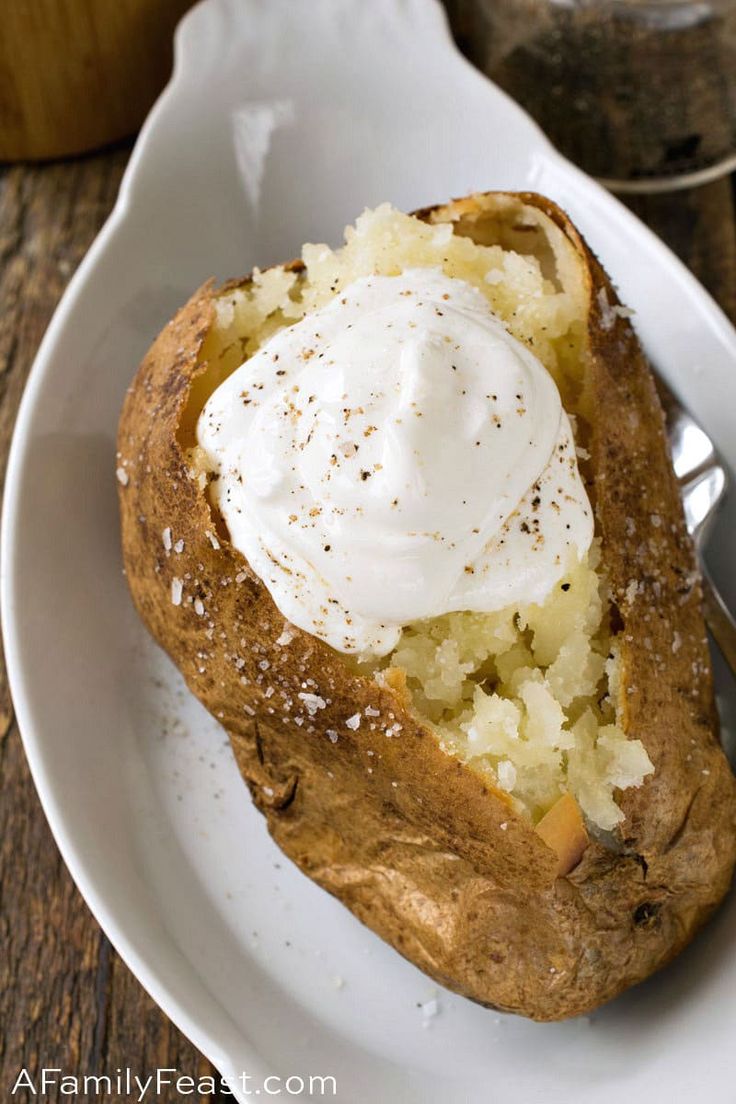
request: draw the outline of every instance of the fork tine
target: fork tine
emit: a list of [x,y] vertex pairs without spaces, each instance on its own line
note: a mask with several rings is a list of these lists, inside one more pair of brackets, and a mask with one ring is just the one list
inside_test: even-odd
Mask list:
[[673,465],[682,490],[698,476],[702,475],[719,462],[713,443],[707,434],[680,402],[676,395],[652,365],[652,372],[662,406],[664,411]]
[[687,528],[696,543],[703,539],[706,523],[712,519],[717,505],[725,491],[725,474],[721,466],[712,464],[686,482],[681,482],[682,498]]
[[652,372],[665,416],[674,469],[680,486],[687,527],[694,541],[701,571],[703,591],[703,607],[707,625],[732,671],[736,674],[736,621],[723,600],[709,572],[702,553],[702,545],[707,536],[708,524],[726,490],[727,475],[711,439],[684,407],[670,387],[652,365]]

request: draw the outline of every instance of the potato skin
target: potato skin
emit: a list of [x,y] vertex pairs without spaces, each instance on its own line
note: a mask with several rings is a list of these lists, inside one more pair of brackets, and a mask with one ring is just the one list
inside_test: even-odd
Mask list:
[[[202,287],[155,340],[125,398],[117,446],[129,480],[119,488],[123,554],[130,590],[143,622],[179,667],[192,691],[227,730],[241,771],[276,843],[307,875],[342,901],[357,917],[438,982],[481,1003],[541,1020],[557,1020],[591,1010],[664,965],[683,948],[727,891],[736,857],[736,785],[718,740],[699,582],[666,444],[662,413],[643,354],[628,321],[610,308],[618,301],[605,273],[561,209],[537,194],[487,193],[419,213],[427,221],[460,221],[463,231],[490,240],[532,219],[559,227],[576,252],[589,291],[589,351],[585,391],[591,419],[592,498],[621,630],[622,698],[625,731],[643,742],[656,769],[640,788],[626,791],[620,800],[626,816],[614,850],[593,841],[570,876],[555,878],[556,856],[498,792],[440,750],[432,734],[410,715],[405,693],[352,673],[346,662],[320,641],[286,624],[243,556],[218,534],[204,494],[190,477],[177,433],[192,381],[201,370],[200,351],[214,317],[212,284]],[[174,579],[184,587],[181,605],[171,602]],[[166,551],[161,534],[169,527],[176,548]],[[318,694],[322,707],[299,694]],[[345,723],[360,713],[357,730]]]

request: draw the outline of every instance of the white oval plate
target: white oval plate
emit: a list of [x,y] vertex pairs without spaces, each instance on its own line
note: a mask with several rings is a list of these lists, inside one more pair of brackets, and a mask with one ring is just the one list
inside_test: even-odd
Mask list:
[[[265,1075],[334,1075],[343,1101],[585,1104],[640,1100],[732,1099],[736,1073],[733,1045],[736,966],[733,903],[722,911],[693,949],[662,975],[589,1018],[543,1027],[483,1009],[434,986],[290,865],[272,845],[235,769],[224,735],[190,696],[136,619],[121,572],[114,474],[115,431],[122,395],[153,335],[205,277],[234,275],[296,255],[303,240],[335,242],[362,207],[388,199],[406,210],[482,188],[536,189],[553,197],[569,211],[620,286],[648,349],[735,465],[733,398],[736,335],[714,303],[667,249],[611,197],[557,155],[529,119],[457,54],[436,0],[210,0],[189,13],[177,34],[175,75],[138,139],[115,210],[73,280],[43,341],[21,408],[10,460],[2,533],[2,594],[6,653],[16,710],[37,788],[62,854],[93,912],[129,966],[165,1011],[226,1076],[249,1072],[249,1094]],[[724,514],[717,541],[722,565],[733,558],[736,523]]]

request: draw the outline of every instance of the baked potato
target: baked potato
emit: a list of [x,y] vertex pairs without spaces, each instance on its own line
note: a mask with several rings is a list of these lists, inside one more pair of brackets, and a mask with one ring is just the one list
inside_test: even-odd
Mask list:
[[[228,733],[240,771],[277,844],[302,870],[435,981],[482,1004],[545,1021],[588,1012],[654,972],[680,952],[727,892],[736,855],[734,779],[720,747],[697,567],[685,527],[655,388],[636,336],[608,278],[569,219],[554,203],[536,194],[486,193],[402,216],[386,207],[364,215],[342,251],[305,247],[304,259],[217,288],[210,282],[198,290],[155,340],[127,394],[120,422],[117,457],[124,566],[133,600],[145,625],[181,671],[189,687]],[[533,350],[552,375],[574,426],[579,469],[594,511],[595,537],[586,561],[569,567],[548,602],[518,604],[499,615],[461,611],[405,626],[391,653],[364,662],[285,618],[266,584],[233,542],[198,443],[197,423],[216,388],[270,338],[339,293],[354,276],[435,265],[479,288],[518,341]],[[481,731],[482,752],[470,746]]]

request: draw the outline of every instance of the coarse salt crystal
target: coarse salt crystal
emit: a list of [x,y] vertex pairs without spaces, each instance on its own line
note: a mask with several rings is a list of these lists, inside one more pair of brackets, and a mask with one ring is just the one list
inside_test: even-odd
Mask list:
[[215,534],[209,530],[206,530],[206,535],[210,542],[214,550],[219,550],[221,546],[219,541]]
[[308,692],[300,692],[297,697],[302,700],[310,716],[315,716],[317,710],[326,708],[326,701],[321,696]]
[[203,616],[205,611],[203,603],[200,598],[197,597],[194,602],[194,607],[195,613],[199,616]]
[[337,743],[338,739],[338,733],[332,729],[328,729],[326,733],[328,737],[333,744]]
[[378,717],[380,714],[380,710],[374,708],[370,706],[367,706],[364,711],[365,716],[370,717]]
[[116,470],[116,476],[119,482],[123,486],[127,486],[129,482],[129,477],[127,472],[124,467],[120,466]]
[[286,625],[280,635],[275,641],[276,645],[283,647],[289,644],[294,638],[295,633],[293,628],[289,625]]
[[175,576],[171,583],[171,601],[174,606],[180,606],[182,601],[183,585],[183,581]]
[[599,322],[601,328],[605,331],[611,330],[615,323],[616,319],[620,312],[620,308],[618,304],[612,304],[609,300],[606,287],[601,287],[598,292],[597,296],[600,314]]
[[162,540],[164,548],[167,552],[171,552],[172,544],[171,531],[170,527],[166,527],[162,533]]
[[183,539],[179,539],[174,545],[174,550],[177,554],[181,554],[183,552],[185,544]]
[[517,775],[516,768],[510,760],[501,760],[497,766],[497,774],[499,786],[506,792],[510,792],[515,787]]
[[346,727],[354,731],[355,731],[359,728],[361,721],[361,713],[356,713],[348,718],[345,722]]
[[445,245],[453,237],[453,226],[447,222],[434,228],[432,236],[433,245],[440,246]]

